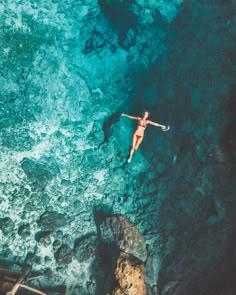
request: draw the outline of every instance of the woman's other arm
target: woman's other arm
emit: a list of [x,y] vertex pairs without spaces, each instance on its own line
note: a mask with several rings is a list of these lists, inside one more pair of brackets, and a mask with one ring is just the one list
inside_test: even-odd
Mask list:
[[166,126],[164,125],[162,125],[158,123],[148,120],[148,123],[152,125],[157,127],[166,128]]
[[132,116],[122,113],[121,116],[124,116],[134,120],[140,120],[141,118],[140,117],[136,117]]

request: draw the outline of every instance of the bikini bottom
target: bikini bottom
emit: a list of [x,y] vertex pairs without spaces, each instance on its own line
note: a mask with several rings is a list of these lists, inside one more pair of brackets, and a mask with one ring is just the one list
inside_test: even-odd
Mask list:
[[136,135],[137,140],[138,139],[143,137],[144,136]]

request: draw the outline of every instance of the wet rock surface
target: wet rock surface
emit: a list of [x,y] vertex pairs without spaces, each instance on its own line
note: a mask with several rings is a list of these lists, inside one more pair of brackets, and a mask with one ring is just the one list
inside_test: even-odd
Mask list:
[[56,255],[56,259],[59,265],[63,265],[70,264],[72,261],[72,250],[69,246],[65,244],[66,245],[62,245],[57,251]]
[[61,227],[66,225],[67,223],[65,215],[59,214],[56,212],[48,211],[46,212],[40,216],[40,218],[38,221],[38,225],[45,230],[54,230]]
[[11,234],[14,230],[15,226],[13,220],[12,222],[11,218],[8,217],[0,219],[0,228],[3,234],[6,235],[11,235]]
[[106,243],[110,243],[114,245],[121,250],[125,251],[127,254],[132,255],[137,258],[144,262],[147,258],[146,245],[144,239],[139,232],[134,224],[131,223],[127,217],[119,215],[115,216],[107,217],[104,222],[100,226],[100,232],[101,240]]
[[119,295],[128,294],[132,295],[136,294],[145,295],[147,294],[144,279],[144,264],[132,257],[131,257],[124,252],[121,252],[119,257],[117,261],[117,265],[115,273],[115,276],[117,281],[118,287],[114,290],[112,294],[115,295]]
[[92,257],[94,258],[96,257],[97,241],[97,235],[93,234],[91,234],[80,238],[75,241],[74,250],[76,259],[80,262],[86,261]]

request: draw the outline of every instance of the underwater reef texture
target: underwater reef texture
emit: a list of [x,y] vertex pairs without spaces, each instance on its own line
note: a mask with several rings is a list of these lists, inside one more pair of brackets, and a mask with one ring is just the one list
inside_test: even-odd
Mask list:
[[[236,145],[236,53],[236,2],[232,0],[150,0],[146,1],[98,0],[2,0],[0,4],[0,237],[0,267],[19,269],[29,263],[34,269],[26,283],[49,294],[110,295],[115,288],[115,273],[121,277],[123,270],[116,270],[121,249],[139,258],[140,265],[144,264],[144,278],[148,295],[235,295],[236,251],[236,183],[235,179]],[[164,132],[153,126],[148,126],[141,148],[134,154],[131,164],[126,164],[135,122],[119,115],[123,112],[139,116],[144,109],[151,110],[151,120],[172,126],[169,132]],[[133,264],[126,260],[124,267],[131,268]]]

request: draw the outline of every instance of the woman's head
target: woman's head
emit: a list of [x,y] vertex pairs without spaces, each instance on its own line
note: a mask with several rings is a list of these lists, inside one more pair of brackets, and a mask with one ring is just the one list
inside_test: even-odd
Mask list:
[[143,117],[145,119],[147,119],[150,113],[151,112],[145,111],[144,110]]

